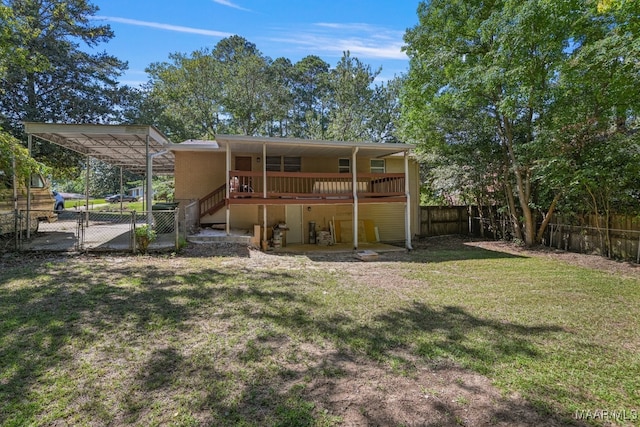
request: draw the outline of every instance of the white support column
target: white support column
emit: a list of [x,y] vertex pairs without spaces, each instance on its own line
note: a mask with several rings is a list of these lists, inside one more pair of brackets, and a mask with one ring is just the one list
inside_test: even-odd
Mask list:
[[355,146],[352,151],[351,169],[352,173],[352,183],[353,205],[353,244],[354,250],[358,250],[358,223],[359,217],[358,206],[357,183],[356,165],[357,155],[359,148]]
[[266,242],[267,240],[267,205],[263,205],[263,241]]
[[226,151],[226,167],[225,165],[226,188],[226,234],[230,236],[230,205],[229,201],[230,195],[230,180],[231,158],[230,146],[227,142]]
[[266,151],[266,143],[263,143],[262,157],[263,181],[263,198],[266,199],[267,197],[267,182]]
[[[26,234],[28,240],[31,236],[31,223],[32,219],[31,210],[31,180],[32,178],[30,173],[28,177],[27,190],[27,215],[26,219],[27,229]],[[28,133],[28,153],[30,157],[32,154],[32,135]],[[15,176],[15,168],[14,170],[14,178]],[[15,177],[14,180],[15,183]]]
[[[263,198],[266,199],[267,197],[267,180],[266,153],[267,155],[266,147],[266,143],[263,143],[262,156],[263,181]],[[263,241],[266,242],[267,240],[267,207],[266,203],[263,207]]]
[[405,194],[406,198],[405,213],[405,231],[406,247],[408,250],[412,250],[411,235],[411,199],[410,195],[409,174],[409,161],[408,163],[409,156],[409,152],[405,150],[404,157],[404,163],[405,185]]

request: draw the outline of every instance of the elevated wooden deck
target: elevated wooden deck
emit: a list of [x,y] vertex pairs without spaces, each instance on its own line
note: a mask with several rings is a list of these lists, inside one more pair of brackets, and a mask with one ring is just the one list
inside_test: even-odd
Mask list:
[[[230,188],[229,197],[229,204],[263,204],[267,198],[270,204],[281,204],[302,203],[306,204],[321,203],[352,203],[354,198],[354,180],[352,174],[337,173],[266,172],[266,178],[264,172],[230,171],[229,184]],[[362,173],[356,174],[355,185],[355,194],[360,202],[378,202],[384,200],[390,202],[398,202],[406,200],[405,189],[405,175],[401,173]]]

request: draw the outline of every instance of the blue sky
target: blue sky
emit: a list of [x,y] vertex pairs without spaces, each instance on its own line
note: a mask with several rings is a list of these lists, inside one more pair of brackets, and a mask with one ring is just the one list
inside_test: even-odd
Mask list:
[[285,57],[295,62],[308,55],[317,55],[334,67],[345,49],[373,69],[383,68],[378,80],[387,80],[408,70],[408,59],[401,50],[405,30],[416,25],[418,0],[187,0],[180,2],[173,0],[95,0],[91,2],[100,8],[95,18],[110,25],[116,36],[108,43],[97,46],[100,51],[104,50],[129,63],[129,71],[120,79],[123,84],[137,85],[147,80],[145,69],[150,63],[168,61],[170,52],[190,53],[201,48],[213,48],[222,38],[236,34],[255,44],[262,53],[272,58]]

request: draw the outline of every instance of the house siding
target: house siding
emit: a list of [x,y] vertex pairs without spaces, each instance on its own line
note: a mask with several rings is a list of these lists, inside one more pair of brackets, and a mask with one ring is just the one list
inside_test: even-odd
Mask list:
[[[198,200],[226,182],[225,170],[226,154],[222,151],[213,152],[199,151],[190,152],[179,151],[175,153],[175,197],[178,202],[190,202]],[[359,203],[359,220],[368,222],[367,227],[370,232],[371,224],[378,229],[378,233],[381,241],[405,241],[405,202],[386,203],[375,203]],[[316,222],[316,230],[329,230],[329,221],[341,222],[344,229],[342,241],[352,236],[353,205],[351,200],[338,201],[334,200],[324,204],[306,205],[301,199],[302,219],[302,235],[304,244],[309,242],[308,225],[310,221]],[[255,204],[242,205],[238,204],[230,205],[230,228],[252,229],[253,225],[263,223],[263,207],[257,199]],[[411,235],[419,234],[419,166],[414,160],[409,161],[409,186],[411,197]],[[301,157],[302,172],[334,173],[338,172],[338,159],[331,157]],[[270,227],[279,222],[286,222],[286,211],[284,205],[267,205],[267,226]],[[387,156],[385,160],[386,173],[404,173],[404,156]],[[201,219],[201,223],[226,223],[226,208]],[[358,173],[370,173],[370,158],[358,158],[356,168]],[[265,159],[260,156],[253,154],[252,159],[252,170],[261,172]],[[235,169],[235,152],[231,157],[231,168]],[[236,154],[241,157],[250,155]],[[362,234],[359,240],[364,241]],[[263,189],[256,189],[259,193]]]
[[359,206],[359,219],[363,221],[368,220],[372,221],[374,225],[378,230],[380,241],[386,242],[397,241],[404,241],[405,237],[405,203],[388,203],[386,204],[363,204]]
[[175,152],[175,197],[178,202],[187,201],[198,200],[212,191],[221,185],[225,182],[225,153],[221,152]]

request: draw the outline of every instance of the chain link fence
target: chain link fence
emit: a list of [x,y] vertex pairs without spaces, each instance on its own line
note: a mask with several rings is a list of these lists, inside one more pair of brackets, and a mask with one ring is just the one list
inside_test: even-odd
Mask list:
[[196,233],[200,226],[200,210],[199,203],[196,199],[196,201],[192,201],[185,206],[184,211],[184,222],[187,232],[191,234]]
[[181,242],[186,240],[186,229],[183,222],[179,222],[179,210],[173,206],[161,206],[157,209],[154,205],[153,210],[139,212],[122,210],[106,211],[67,210],[57,214],[57,220],[51,222],[38,220],[45,217],[44,212],[32,211],[27,215],[25,211],[10,212],[0,214],[0,223],[2,230],[0,237],[0,249],[4,251],[105,251],[138,252],[135,230],[142,225],[151,224],[156,232],[156,237],[148,247],[148,251],[178,250]]

